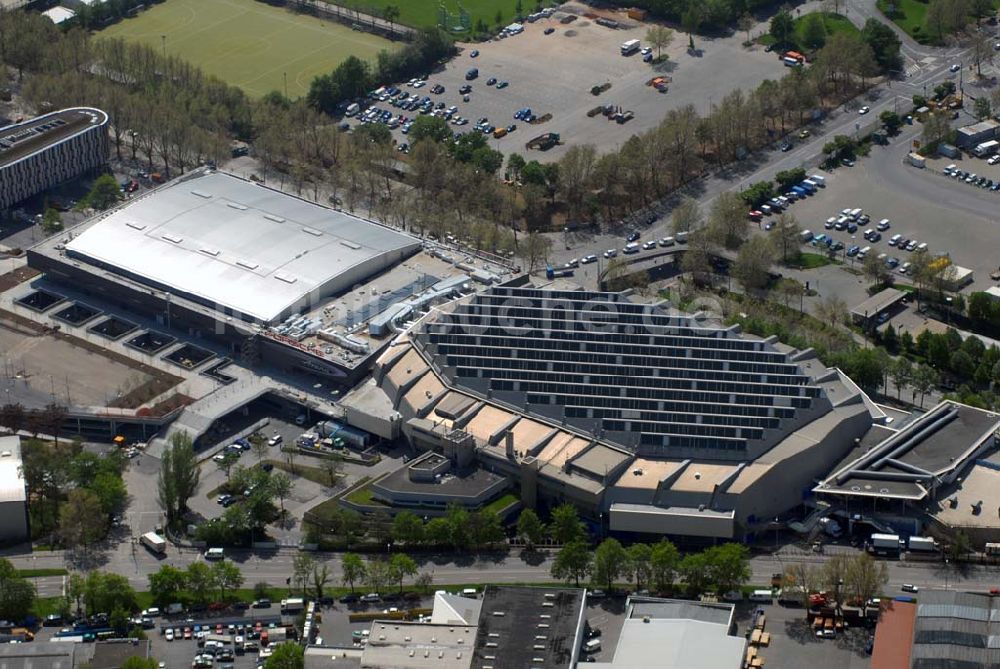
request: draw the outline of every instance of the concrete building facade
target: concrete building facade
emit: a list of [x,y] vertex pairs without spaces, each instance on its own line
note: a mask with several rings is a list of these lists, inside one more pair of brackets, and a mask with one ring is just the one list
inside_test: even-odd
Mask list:
[[109,157],[108,115],[99,109],[89,108],[72,108],[54,112],[20,123],[0,128],[0,210],[5,210],[32,196],[103,166]]

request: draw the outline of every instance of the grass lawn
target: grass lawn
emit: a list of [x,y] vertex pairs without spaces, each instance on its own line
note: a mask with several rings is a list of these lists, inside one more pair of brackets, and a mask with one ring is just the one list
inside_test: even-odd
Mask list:
[[[417,27],[438,26],[440,0],[407,0],[403,2],[396,0],[361,0],[354,4],[361,12],[382,16],[382,12],[387,5],[395,5],[401,10],[398,22]],[[465,0],[460,4],[469,13],[471,26],[475,26],[478,19],[482,19],[488,26],[493,27],[497,25],[495,21],[498,10],[501,15],[500,27],[514,23],[518,0]],[[521,0],[524,14],[534,12],[536,5],[536,0]],[[454,0],[444,0],[443,4],[449,12],[458,13],[458,3]],[[544,0],[540,4],[545,7],[554,3]]]
[[918,0],[877,0],[877,8],[907,33],[919,41],[924,42],[938,41],[928,33],[925,23],[927,11],[929,4]]
[[813,269],[825,266],[830,264],[833,262],[825,255],[814,253],[801,253],[798,263],[792,263],[799,269]]
[[[832,35],[841,32],[860,35],[859,29],[846,17],[832,12],[816,12],[823,20],[827,35]],[[795,44],[794,50],[802,51],[807,53],[812,50],[804,45],[805,19],[812,14],[806,14],[794,20],[794,33],[793,40]],[[773,45],[777,41],[771,34],[765,34],[757,41],[766,45]]]
[[[297,458],[294,467],[294,471],[289,466],[286,461],[269,459],[264,461],[271,464],[275,469],[279,469],[295,476],[301,477],[324,486],[331,486],[329,473],[325,470],[319,467],[300,464]],[[341,476],[336,475],[334,482]]]
[[242,89],[252,96],[261,96],[273,90],[284,91],[286,74],[288,95],[293,98],[305,95],[314,76],[330,71],[350,54],[372,62],[380,50],[397,48],[394,42],[335,23],[252,0],[166,0],[132,18],[123,20],[100,32],[98,36],[117,37],[165,50],[168,54],[185,58],[208,73]]
[[519,498],[513,493],[506,493],[497,499],[484,506],[482,510],[498,513],[510,505],[518,501]]

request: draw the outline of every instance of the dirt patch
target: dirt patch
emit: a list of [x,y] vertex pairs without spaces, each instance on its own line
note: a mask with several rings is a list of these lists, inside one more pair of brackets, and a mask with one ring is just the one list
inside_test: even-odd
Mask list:
[[195,399],[181,393],[174,393],[174,394],[150,407],[140,409],[135,413],[139,416],[148,417],[162,417],[179,408],[193,403]]
[[4,274],[0,276],[0,292],[6,291],[20,284],[40,276],[41,272],[32,268],[25,266]]
[[12,312],[0,308],[0,325],[6,329],[27,336],[48,336],[119,364],[150,377],[145,381],[116,399],[111,405],[122,408],[134,408],[181,383],[183,379],[132,359],[124,355],[100,347],[92,343],[61,331],[38,323]]
[[537,117],[529,123],[533,125],[538,125],[550,121],[553,117],[551,113],[547,113]]

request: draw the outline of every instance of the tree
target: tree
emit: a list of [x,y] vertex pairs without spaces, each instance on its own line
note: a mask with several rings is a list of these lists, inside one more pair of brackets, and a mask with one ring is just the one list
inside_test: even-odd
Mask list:
[[687,586],[688,594],[693,595],[704,593],[709,582],[709,567],[704,553],[693,553],[685,556],[679,563],[679,572],[683,578]]
[[269,486],[272,493],[279,499],[282,517],[285,515],[285,509],[283,504],[284,500],[290,495],[293,489],[293,484],[290,476],[284,472],[277,472],[270,477],[270,482]]
[[880,289],[882,283],[890,277],[889,270],[884,261],[874,254],[868,254],[864,259],[862,267],[863,272],[866,278],[873,283],[876,291]]
[[310,578],[316,562],[312,556],[307,553],[299,553],[294,556],[292,566],[291,582],[292,587],[301,590],[303,597],[306,593],[306,588]]
[[437,142],[444,142],[451,139],[453,134],[446,121],[443,117],[428,116],[418,116],[414,121],[409,133],[410,140],[415,143],[422,140],[426,139]]
[[637,590],[641,589],[644,582],[647,582],[651,574],[651,569],[652,549],[648,544],[638,543],[632,545],[627,549],[628,563],[628,569],[635,580]]
[[947,141],[952,132],[950,121],[948,114],[941,112],[934,112],[926,115],[924,121],[924,126],[922,132],[923,143],[935,145],[942,141]]
[[914,394],[919,393],[920,397],[920,407],[923,408],[925,395],[936,386],[939,380],[937,372],[932,368],[926,365],[922,364],[915,368],[911,382],[911,387],[913,388]]
[[329,569],[326,563],[319,562],[313,566],[312,577],[313,589],[317,600],[322,600],[324,595],[324,590],[329,581]]
[[805,563],[796,562],[788,565],[785,569],[783,577],[784,584],[795,588],[801,598],[801,603],[804,608],[808,608],[810,594],[822,588],[822,573],[819,567]]
[[63,229],[63,226],[60,214],[56,209],[49,207],[44,211],[41,226],[43,233],[47,235],[53,234]]
[[748,549],[745,545],[734,543],[728,543],[711,547],[705,551],[709,579],[717,585],[719,593],[724,593],[737,589],[746,583],[750,578],[751,574]]
[[982,65],[985,63],[992,64],[994,60],[994,39],[991,34],[977,31],[973,36],[972,43],[970,50],[970,57],[976,68],[978,78],[982,76]]
[[26,579],[19,576],[17,570],[9,560],[0,558],[0,618],[16,621],[22,619],[26,613],[32,610],[36,594],[34,586]]
[[884,587],[888,582],[888,570],[885,562],[874,560],[866,551],[854,556],[848,564],[844,578],[846,592],[850,598],[865,602],[880,595]]
[[885,110],[879,116],[880,120],[888,133],[893,135],[897,133],[902,125],[903,121],[899,114],[890,110]]
[[86,197],[86,201],[89,206],[95,209],[102,211],[107,209],[117,204],[121,199],[121,193],[120,188],[113,175],[109,174],[105,174],[98,177],[94,182]]
[[703,18],[701,6],[697,3],[691,3],[688,8],[683,14],[681,18],[682,27],[689,38],[689,50],[693,51],[695,47],[693,39],[693,35],[697,32],[702,22]]
[[127,612],[137,610],[137,604],[136,593],[130,585],[126,577],[118,574],[93,571],[88,574],[84,582],[82,595],[88,615],[100,612],[111,612],[118,608]]
[[815,307],[816,312],[818,317],[827,323],[832,329],[845,322],[847,315],[847,302],[837,294],[829,294],[820,302]]
[[708,229],[713,240],[729,249],[738,249],[747,238],[749,231],[745,205],[739,194],[727,191],[720,194],[713,203],[709,218]]
[[690,232],[700,227],[702,223],[702,215],[698,201],[690,197],[684,197],[671,214],[671,227],[674,234],[681,232]]
[[[802,41],[805,46],[812,49],[819,49],[824,46],[827,38],[827,31],[823,15],[816,13],[810,13],[805,16],[803,20],[802,33]],[[779,26],[779,29],[784,29],[784,26]],[[772,29],[774,24],[772,19]]]
[[876,18],[867,18],[861,32],[861,40],[870,47],[876,61],[882,71],[895,71],[901,68],[902,62],[900,50],[901,42],[892,28]]
[[616,539],[610,538],[603,540],[594,552],[591,579],[596,583],[604,584],[609,592],[613,587],[615,580],[627,572],[629,555]]
[[266,660],[264,664],[264,669],[304,669],[304,648],[300,645],[296,643],[281,643],[275,645],[273,652]]
[[580,579],[586,576],[591,567],[592,557],[589,547],[582,540],[575,540],[563,545],[562,549],[558,552],[553,562],[550,572],[553,577],[559,580],[572,581],[579,588]]
[[184,432],[176,432],[171,437],[169,446],[163,451],[158,479],[158,493],[160,503],[167,515],[168,523],[176,523],[187,509],[187,503],[194,493],[200,479],[200,471],[190,437]]
[[214,563],[211,569],[213,584],[219,591],[220,602],[227,602],[227,592],[235,591],[241,587],[244,581],[244,577],[241,571],[237,565],[227,560],[222,560]]
[[365,583],[371,592],[379,593],[383,591],[386,584],[393,580],[388,560],[373,556],[369,558],[366,566],[365,577]]
[[396,5],[387,5],[383,10],[383,17],[389,24],[389,31],[391,35],[393,32],[395,22],[400,17],[400,8]]
[[128,495],[126,486],[119,473],[103,471],[96,475],[88,488],[97,498],[104,514],[109,516],[123,509],[127,500]]
[[193,562],[187,566],[187,588],[197,602],[203,602],[207,601],[209,592],[214,585],[214,578],[211,567],[204,562]]
[[664,539],[651,547],[650,562],[650,577],[655,588],[659,591],[664,591],[671,587],[675,578],[681,559],[678,549],[669,541]]
[[218,460],[213,459],[217,466],[226,476],[227,480],[229,479],[232,468],[238,461],[239,457],[236,453],[230,452],[222,453],[222,457]]
[[424,522],[415,514],[408,511],[403,511],[396,515],[393,521],[391,534],[394,541],[400,543],[411,545],[419,544],[424,538]]
[[328,477],[330,487],[334,486],[342,471],[343,465],[343,459],[338,455],[328,455],[321,460],[320,467]]
[[187,575],[184,570],[168,565],[162,565],[158,571],[149,574],[149,591],[156,605],[162,608],[173,602],[177,601],[178,594],[187,587]]
[[973,112],[978,119],[983,120],[990,118],[992,115],[992,107],[990,99],[984,96],[980,96],[974,101]]
[[563,545],[578,541],[583,541],[586,537],[585,525],[579,520],[577,509],[569,504],[563,504],[552,510],[549,531],[554,540],[559,544]]
[[795,28],[794,23],[794,18],[788,10],[782,9],[775,14],[770,21],[769,30],[770,35],[776,40],[779,45],[787,45],[791,44],[790,40],[794,33]]
[[528,265],[527,272],[533,271],[539,261],[544,260],[547,256],[551,249],[552,245],[551,239],[532,230],[521,242],[518,249],[518,254]]
[[399,584],[399,590],[402,594],[404,578],[416,576],[418,572],[418,567],[415,561],[408,555],[401,553],[395,553],[391,558],[389,564],[389,569],[393,580]]
[[914,370],[911,362],[906,358],[901,356],[890,366],[889,371],[890,376],[897,390],[897,399],[901,399],[902,390],[913,380]]
[[354,593],[355,587],[355,583],[364,579],[366,571],[365,563],[359,555],[352,553],[345,553],[342,558],[341,564],[342,570],[342,582],[350,587],[352,595]]
[[425,540],[429,543],[436,546],[443,546],[449,544],[451,540],[451,525],[447,518],[437,517],[429,520],[425,526],[424,531]]
[[785,264],[798,258],[801,254],[801,228],[793,215],[783,211],[778,217],[770,237],[775,252]]
[[71,548],[79,546],[86,550],[92,544],[103,536],[106,530],[107,518],[101,507],[100,500],[91,490],[77,488],[70,492],[66,502],[60,506],[59,521],[59,533],[63,542]]
[[646,37],[646,41],[653,47],[657,49],[657,58],[661,56],[663,48],[669,47],[674,38],[674,32],[665,26],[657,25],[653,25],[647,30]]
[[761,236],[755,236],[740,247],[735,264],[732,269],[733,274],[749,292],[762,290],[770,280],[769,270],[773,259],[773,251],[772,244],[768,238]]
[[517,534],[530,548],[541,542],[544,536],[545,529],[543,524],[533,509],[523,509],[520,514],[517,525]]
[[269,454],[269,448],[266,437],[258,432],[255,432],[248,438],[251,444],[251,448],[259,463]]
[[752,15],[748,13],[744,13],[738,21],[737,26],[739,30],[744,32],[746,37],[744,45],[751,45],[752,43],[750,37],[750,30],[756,25],[756,21]]

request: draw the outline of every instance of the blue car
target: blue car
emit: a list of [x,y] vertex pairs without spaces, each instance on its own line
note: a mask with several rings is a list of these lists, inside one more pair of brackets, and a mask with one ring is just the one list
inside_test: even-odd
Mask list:
[[853,245],[847,250],[846,255],[850,257],[856,256],[860,250],[860,247],[857,245]]

